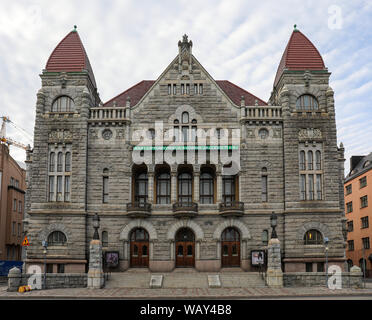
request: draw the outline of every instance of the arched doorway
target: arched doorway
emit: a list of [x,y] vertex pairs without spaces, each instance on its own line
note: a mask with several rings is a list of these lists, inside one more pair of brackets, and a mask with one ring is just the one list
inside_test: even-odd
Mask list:
[[175,251],[176,257],[176,267],[194,267],[195,259],[195,238],[194,234],[192,230],[188,228],[180,228],[176,234],[175,239],[176,244],[175,248],[176,252]]
[[149,237],[148,233],[145,229],[141,228],[136,228],[131,232],[130,239],[130,267],[149,267]]
[[221,263],[222,267],[240,267],[240,235],[237,229],[232,227],[227,227],[223,232],[221,236]]

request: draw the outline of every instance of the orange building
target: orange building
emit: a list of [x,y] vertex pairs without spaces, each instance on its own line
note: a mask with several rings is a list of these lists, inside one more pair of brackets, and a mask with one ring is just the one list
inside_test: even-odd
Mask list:
[[23,225],[25,201],[26,179],[26,171],[10,156],[8,146],[4,144],[0,144],[0,260],[9,260],[14,261],[21,260],[21,243],[23,239]]
[[356,265],[363,269],[363,261],[365,264],[366,276],[372,277],[372,251],[370,243],[372,239],[372,165],[372,153],[366,156],[352,156],[350,160],[350,173],[346,176],[344,184],[345,190],[345,210],[347,221],[347,227],[348,231],[346,255],[349,267]]

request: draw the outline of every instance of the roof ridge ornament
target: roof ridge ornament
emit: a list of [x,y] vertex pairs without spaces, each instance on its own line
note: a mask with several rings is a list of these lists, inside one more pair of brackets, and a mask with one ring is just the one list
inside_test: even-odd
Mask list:
[[78,26],[74,25],[74,30],[73,28],[72,32],[77,32],[77,27]]
[[191,40],[189,42],[188,37],[185,33],[182,38],[182,42],[180,41],[178,42],[179,54],[179,68],[178,66],[179,73],[182,73],[182,70],[188,70],[189,73],[192,73],[192,48],[193,44]]
[[294,32],[300,31],[297,29],[297,26],[298,25],[294,24]]

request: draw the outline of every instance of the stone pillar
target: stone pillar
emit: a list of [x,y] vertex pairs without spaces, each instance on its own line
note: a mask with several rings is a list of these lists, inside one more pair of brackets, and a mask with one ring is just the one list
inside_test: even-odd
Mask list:
[[200,194],[199,190],[200,182],[200,165],[193,165],[194,177],[193,196],[194,202],[199,202],[199,198]]
[[281,263],[280,242],[278,238],[274,238],[269,240],[268,247],[268,266],[266,274],[266,283],[269,287],[282,288],[283,286],[283,273],[281,267]]
[[177,202],[177,168],[176,166],[172,166],[171,169],[171,203],[173,203]]
[[93,239],[90,243],[89,267],[88,276],[88,282],[87,287],[91,289],[101,289],[104,285],[103,267],[102,262],[102,245],[100,240],[98,238],[97,240]]
[[222,201],[222,173],[221,166],[218,165],[216,169],[216,177],[217,189],[216,187],[217,193],[217,203],[221,203]]
[[150,203],[154,203],[154,165],[148,165],[148,202]]
[[17,292],[20,285],[21,285],[22,275],[20,268],[14,267],[13,268],[9,270],[8,277],[8,287],[7,291],[12,292]]

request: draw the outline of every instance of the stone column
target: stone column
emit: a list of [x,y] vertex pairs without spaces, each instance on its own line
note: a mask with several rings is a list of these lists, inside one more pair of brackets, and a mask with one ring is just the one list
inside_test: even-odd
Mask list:
[[216,167],[217,189],[217,203],[221,203],[222,201],[222,169],[220,165],[217,165]]
[[104,285],[103,267],[102,262],[102,245],[100,239],[93,239],[90,243],[89,267],[88,276],[88,282],[87,287],[91,289],[101,289]]
[[266,274],[266,283],[269,287],[282,288],[283,286],[283,273],[281,267],[281,259],[280,246],[280,242],[278,238],[274,238],[269,240],[268,247],[268,266]]
[[12,292],[17,292],[20,285],[21,285],[22,275],[20,268],[14,267],[13,268],[9,270],[8,277],[8,287],[7,291]]
[[171,203],[173,203],[177,202],[177,167],[172,165],[171,170]]
[[200,194],[199,194],[200,176],[200,165],[193,165],[194,176],[193,197],[193,201],[198,203],[199,202],[199,198]]
[[150,203],[154,203],[154,165],[148,165],[148,202]]

